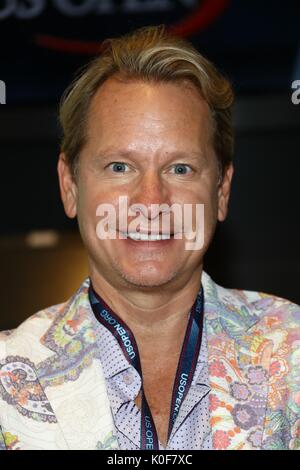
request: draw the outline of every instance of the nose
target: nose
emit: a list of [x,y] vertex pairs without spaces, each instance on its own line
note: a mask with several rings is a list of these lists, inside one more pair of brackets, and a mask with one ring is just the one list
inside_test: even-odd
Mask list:
[[[141,213],[150,220],[151,216],[151,205],[156,204],[160,205],[162,204],[166,204],[170,205],[170,197],[169,190],[166,184],[162,179],[158,172],[154,169],[148,169],[142,176],[136,187],[133,191],[129,196],[131,206],[133,204],[137,207],[141,204]],[[152,219],[153,217],[153,211],[152,213]]]

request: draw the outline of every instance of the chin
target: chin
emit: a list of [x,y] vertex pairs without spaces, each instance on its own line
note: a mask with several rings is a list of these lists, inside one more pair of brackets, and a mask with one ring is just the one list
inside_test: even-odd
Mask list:
[[131,270],[119,270],[120,274],[123,279],[133,286],[142,287],[157,287],[166,285],[176,277],[177,273],[176,271],[170,271],[166,272],[164,269],[164,272],[160,271],[156,268],[143,266],[143,269]]

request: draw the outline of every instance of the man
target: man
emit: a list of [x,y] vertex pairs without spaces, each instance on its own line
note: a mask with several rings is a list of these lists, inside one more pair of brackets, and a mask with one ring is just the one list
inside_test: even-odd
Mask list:
[[[89,277],[69,301],[46,309],[34,315],[13,331],[2,332],[0,344],[0,415],[2,447],[8,449],[293,449],[300,448],[300,308],[286,300],[260,293],[226,289],[217,285],[203,270],[203,258],[212,238],[217,222],[226,218],[233,169],[232,90],[227,80],[187,42],[167,35],[163,27],[147,27],[120,38],[106,41],[101,56],[95,59],[67,91],[62,100],[60,113],[63,135],[58,171],[62,199],[67,216],[77,217],[82,238],[88,253]],[[204,217],[199,221],[194,211],[182,231],[183,221],[172,208],[204,208]],[[200,234],[203,228],[203,238],[192,249],[186,245],[191,233]],[[120,201],[126,201],[132,210],[119,211]],[[138,208],[140,224],[134,225],[134,210]],[[118,214],[113,228],[112,213]]]

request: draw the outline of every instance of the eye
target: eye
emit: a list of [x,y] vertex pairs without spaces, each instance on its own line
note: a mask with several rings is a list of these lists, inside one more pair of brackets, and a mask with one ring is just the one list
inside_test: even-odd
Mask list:
[[189,165],[185,164],[177,164],[173,166],[174,172],[174,173],[179,175],[188,173],[192,171],[192,169]]
[[128,165],[122,162],[114,162],[108,165],[108,167],[112,168],[113,172],[124,173],[125,171],[125,167],[128,166]]

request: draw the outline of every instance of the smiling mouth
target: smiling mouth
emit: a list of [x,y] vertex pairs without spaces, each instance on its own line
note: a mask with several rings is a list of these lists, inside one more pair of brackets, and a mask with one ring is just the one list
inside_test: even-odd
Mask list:
[[167,234],[162,233],[158,234],[151,234],[136,232],[131,232],[127,233],[121,232],[122,234],[123,235],[132,240],[137,241],[150,241],[152,242],[164,240],[169,240],[172,238],[174,238],[174,234],[166,233]]

